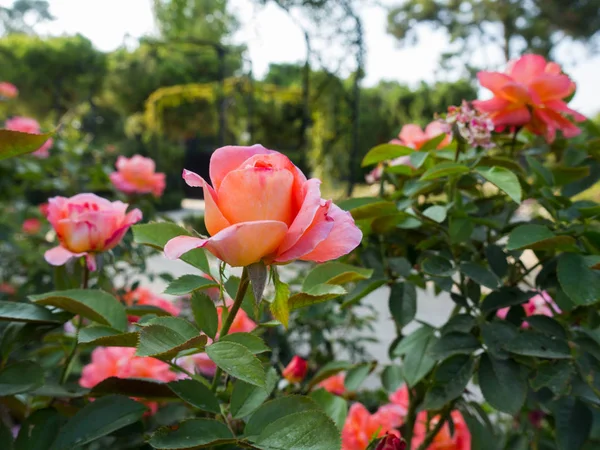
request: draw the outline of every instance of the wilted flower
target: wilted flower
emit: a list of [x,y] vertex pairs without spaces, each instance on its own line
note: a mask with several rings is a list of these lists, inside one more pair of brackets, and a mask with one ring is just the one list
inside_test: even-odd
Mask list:
[[444,120],[450,129],[455,126],[460,134],[467,142],[470,146],[479,146],[487,149],[495,146],[491,139],[494,128],[494,123],[486,113],[483,113],[471,107],[468,102],[463,100],[461,106],[449,106],[447,115]]

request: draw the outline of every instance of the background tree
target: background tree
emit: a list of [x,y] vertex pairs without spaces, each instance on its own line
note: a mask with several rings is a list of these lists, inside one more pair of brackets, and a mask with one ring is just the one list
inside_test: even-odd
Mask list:
[[22,33],[33,34],[35,25],[45,21],[54,20],[49,11],[49,2],[44,0],[16,0],[11,7],[4,7],[0,6],[0,36],[12,33]]

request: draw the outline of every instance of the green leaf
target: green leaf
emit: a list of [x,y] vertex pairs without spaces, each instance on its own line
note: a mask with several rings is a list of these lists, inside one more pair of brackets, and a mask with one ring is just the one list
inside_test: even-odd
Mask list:
[[527,318],[527,322],[532,329],[542,332],[542,333],[562,339],[567,339],[567,335],[565,330],[561,324],[554,319],[550,317],[543,315],[532,315]]
[[[53,409],[48,408],[35,411],[21,424],[19,433],[15,442],[14,450],[49,450],[58,433],[60,428],[66,420],[62,417]],[[10,449],[12,447],[7,447],[6,450]],[[4,450],[6,447],[0,447]]]
[[[0,421],[0,448],[7,450],[14,450],[13,441],[13,436],[11,431],[4,423]],[[41,450],[46,450],[44,449],[38,449]]]
[[592,429],[593,419],[593,415],[589,408],[580,400],[572,396],[563,398],[556,403],[554,410],[554,416],[556,432],[556,441],[558,446],[558,450],[577,450],[581,449],[588,438]]
[[95,346],[107,346],[130,347],[136,347],[138,343],[138,332],[123,333],[113,328],[101,325],[93,325],[88,327],[81,329],[77,337],[80,344],[91,344]]
[[485,267],[479,264],[472,262],[464,262],[460,264],[460,271],[475,282],[490,289],[495,289],[499,287],[500,281],[497,276]]
[[235,442],[235,439],[231,432],[225,424],[211,419],[190,419],[179,423],[177,427],[164,427],[155,432],[150,438],[148,442],[153,448],[160,449],[187,449],[209,447]]
[[66,319],[54,314],[44,307],[34,304],[22,302],[4,301],[0,301],[0,321],[24,322],[28,323],[47,324],[59,324],[64,322]]
[[279,379],[279,376],[274,368],[269,368],[266,373],[265,387],[260,387],[238,380],[234,385],[231,397],[230,411],[234,420],[245,417],[257,410],[269,397],[274,389]]
[[397,157],[409,155],[415,152],[415,150],[411,148],[394,144],[381,144],[371,149],[365,156],[360,167],[365,167],[376,164],[380,162],[388,161],[397,158]]
[[33,134],[3,129],[0,129],[0,161],[9,158],[31,153],[38,150],[47,141],[54,136],[55,132],[51,132],[42,134]]
[[456,355],[442,362],[435,371],[433,377],[433,385],[426,393],[422,409],[440,409],[446,404],[462,395],[473,373],[475,362],[473,358],[462,355]]
[[507,257],[502,248],[496,245],[488,245],[485,250],[488,263],[492,271],[501,279],[505,277],[508,271],[508,266]]
[[422,265],[422,269],[425,273],[436,276],[448,276],[453,274],[456,270],[453,266],[451,262],[447,259],[441,256],[434,255],[428,257],[423,261]]
[[423,211],[423,215],[436,222],[440,223],[444,222],[447,216],[447,211],[445,207],[437,205],[429,207]]
[[44,294],[29,296],[30,300],[39,305],[48,305],[56,307],[99,323],[103,325],[107,325],[122,331],[126,330],[128,322],[124,306],[113,296],[103,291],[87,289],[74,289],[63,291],[57,291]]
[[525,378],[521,375],[521,371],[518,364],[511,360],[501,360],[493,358],[486,354],[483,354],[480,360],[478,375],[479,384],[485,399],[493,407],[501,411],[514,415],[520,411],[524,404],[527,392],[527,384]]
[[389,299],[389,308],[393,318],[401,327],[406,325],[412,321],[415,318],[417,310],[417,296],[415,286],[409,282],[393,284],[391,287]]
[[469,172],[469,168],[462,164],[451,162],[445,162],[436,165],[429,169],[421,176],[420,180],[423,181],[433,180],[444,177],[452,175],[459,175],[464,174]]
[[526,155],[526,160],[529,166],[532,170],[537,176],[539,180],[548,186],[554,186],[554,178],[552,172],[538,161],[532,157]]
[[365,297],[386,283],[387,279],[380,277],[364,280],[358,283],[352,291],[345,296],[344,301],[341,307],[343,309],[345,309],[356,304]]
[[583,256],[571,253],[565,253],[559,257],[557,270],[558,280],[562,289],[569,298],[577,305],[588,305],[596,303],[600,298],[600,274],[596,271],[589,268]]
[[3,368],[0,372],[0,397],[13,395],[23,393],[34,390],[40,387],[44,384],[44,373],[42,368],[37,363],[30,361],[20,361]]
[[429,355],[433,358],[439,360],[443,360],[451,356],[458,354],[471,354],[480,347],[479,341],[471,334],[455,332],[451,332],[446,334],[445,334],[434,344],[429,348]]
[[[135,225],[132,228],[135,242],[139,244],[151,246],[159,250],[163,250],[164,246],[171,239],[178,236],[193,236],[187,230],[173,223],[166,222],[154,223]],[[204,250],[198,248],[185,253],[180,259],[205,273],[210,274],[210,267]]]
[[298,293],[291,296],[288,303],[291,311],[304,307],[325,302],[340,296],[346,294],[346,290],[340,286],[328,284],[323,284],[314,286],[305,292]]
[[235,342],[219,341],[207,347],[206,352],[212,361],[225,372],[242,381],[261,387],[265,387],[265,372],[259,360],[244,346]]
[[530,293],[523,292],[516,288],[504,288],[504,287],[487,295],[483,301],[481,307],[482,312],[485,314],[495,311],[501,308],[522,304],[528,301],[532,294]]
[[338,285],[345,284],[351,282],[365,280],[371,277],[373,270],[358,267],[338,262],[330,262],[318,265],[308,273],[302,285],[302,291],[309,291],[310,289],[323,284]]
[[504,348],[504,345],[517,337],[518,333],[517,327],[505,321],[494,321],[496,322],[484,323],[481,327],[483,341],[489,352],[494,358],[503,359],[508,359],[510,355]]
[[288,327],[290,310],[289,305],[290,293],[290,289],[287,284],[282,282],[276,274],[276,272],[273,272],[274,276],[275,297],[270,306],[271,313],[275,319],[280,321],[287,330]]
[[429,153],[428,152],[418,151],[419,152],[415,152],[410,155],[410,159],[411,165],[415,167],[416,168],[420,168],[425,162],[428,158],[429,157]]
[[206,294],[199,292],[194,292],[191,297],[191,308],[197,326],[212,339],[214,339],[218,331],[218,313],[214,302]]
[[476,172],[482,176],[487,180],[506,193],[512,200],[518,204],[520,204],[522,199],[522,192],[518,177],[512,171],[505,168],[496,166],[491,168],[481,167],[476,168]]
[[201,276],[193,275],[184,275],[179,278],[171,282],[164,292],[166,294],[178,296],[182,296],[193,292],[197,290],[212,288],[220,286],[216,282]]
[[534,331],[526,330],[517,335],[518,336],[505,344],[504,348],[509,352],[521,355],[553,359],[566,359],[571,358],[571,354],[570,349],[566,341],[555,337],[545,335]]
[[90,403],[78,412],[61,428],[60,432],[53,445],[52,450],[71,450],[86,444],[131,424],[139,420],[147,410],[145,406],[126,397],[114,395],[100,398]]
[[[301,412],[319,410],[319,406],[310,398],[305,396],[289,395],[272,400],[262,405],[250,418],[247,422],[245,429],[245,435],[249,437],[255,437],[260,435],[263,430],[269,425],[275,422],[276,420],[285,416]],[[281,448],[288,448],[285,445]]]
[[464,333],[468,333],[475,327],[476,323],[476,319],[472,316],[468,314],[458,314],[458,315],[451,317],[447,322],[441,329],[442,334],[446,334],[455,332]]
[[408,385],[412,387],[418,383],[424,376],[428,374],[435,365],[437,361],[429,356],[428,350],[435,342],[434,329],[428,326],[423,326],[404,338],[394,350],[394,356],[401,355],[405,355],[403,359],[403,369],[404,377]]
[[339,396],[330,393],[323,389],[319,389],[310,393],[310,397],[317,403],[327,416],[333,420],[339,431],[341,431],[345,423],[348,411],[348,404],[346,400]]
[[362,384],[374,367],[374,365],[370,363],[363,363],[365,364],[360,364],[350,369],[347,373],[344,380],[344,385],[347,391],[357,391],[361,384]]
[[556,395],[560,395],[566,393],[568,388],[569,382],[574,372],[573,367],[569,361],[563,360],[556,361],[549,361],[538,365],[535,377],[531,379],[531,387],[537,391],[545,387],[551,390]]
[[446,133],[442,133],[428,140],[424,143],[420,149],[421,152],[427,152],[431,150],[436,150],[441,143],[446,139],[447,135]]
[[252,439],[262,450],[329,450],[341,448],[340,434],[333,421],[321,411],[315,410],[288,414],[267,425],[256,439]]
[[159,307],[152,305],[145,305],[135,304],[137,305],[126,306],[126,315],[131,316],[142,317],[147,315],[162,316],[172,316],[172,314],[165,310]]
[[452,244],[461,244],[469,239],[473,232],[476,225],[468,218],[457,218],[451,217],[450,221],[449,230],[450,239]]
[[330,361],[323,366],[315,375],[309,384],[309,388],[330,377],[339,373],[347,370],[351,368],[352,364],[346,361]]
[[162,399],[175,397],[166,384],[147,379],[108,377],[93,387],[89,395],[94,398],[111,394],[120,394],[128,397],[145,398],[155,398]]
[[390,269],[394,272],[401,276],[405,277],[409,276],[412,270],[412,266],[410,262],[406,258],[402,257],[394,257],[388,259],[388,264]]
[[198,409],[218,414],[221,412],[219,402],[215,395],[203,384],[198,381],[191,379],[186,379],[168,383],[168,388],[180,398],[187,403]]
[[261,338],[249,333],[239,332],[226,335],[219,339],[219,342],[234,342],[242,345],[247,348],[250,352],[254,354],[258,354],[266,352],[270,352],[271,350],[264,342]]
[[150,356],[162,359],[170,359],[176,356],[180,351],[193,348],[201,350],[205,347],[207,340],[206,335],[201,335],[197,329],[189,322],[181,318],[169,317],[159,317],[153,319],[145,324],[140,332],[136,355],[139,356]]
[[382,385],[388,393],[394,392],[402,385],[404,381],[401,367],[394,365],[389,365],[383,370],[381,375]]
[[377,201],[362,205],[355,208],[349,210],[349,211],[355,220],[370,219],[374,218],[393,214],[397,212],[398,210],[394,202],[378,200]]
[[532,224],[517,226],[509,235],[507,246],[507,250],[520,250],[528,248],[534,250],[549,250],[557,248],[561,248],[572,245],[576,242],[572,237],[564,235],[556,235],[545,226]]

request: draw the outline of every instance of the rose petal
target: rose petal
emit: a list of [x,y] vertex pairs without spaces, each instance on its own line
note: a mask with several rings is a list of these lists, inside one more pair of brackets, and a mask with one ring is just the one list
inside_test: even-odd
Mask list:
[[358,246],[362,239],[362,232],[355,224],[353,219],[349,212],[341,210],[337,205],[331,204],[328,214],[334,221],[334,225],[328,237],[323,241],[311,252],[299,259],[318,262],[322,262],[336,259],[348,253]]
[[507,109],[496,113],[492,115],[492,120],[496,126],[520,126],[528,123],[531,119],[531,115],[527,107],[523,106],[523,107],[512,109]]
[[183,174],[183,178],[190,187],[203,187],[203,194],[205,202],[205,214],[204,218],[206,227],[210,235],[214,235],[231,224],[224,216],[217,203],[217,195],[213,188],[201,177],[195,173],[184,169]]
[[544,74],[535,78],[530,85],[531,89],[535,91],[542,102],[553,100],[560,100],[570,95],[573,91],[574,87],[569,77],[562,75],[556,75]]
[[273,220],[283,222],[287,225],[291,225],[293,218],[292,188],[294,180],[292,173],[287,170],[279,170],[267,168],[250,168],[231,171],[227,174],[217,192],[218,200],[218,205],[223,214],[232,224],[237,223],[267,220]]
[[205,247],[218,258],[234,267],[246,266],[259,261],[263,258],[274,253],[280,244],[287,231],[287,226],[284,222],[266,220],[260,221],[239,223],[226,228],[208,239],[202,239],[185,236],[180,236],[170,240],[164,247],[165,255],[170,259],[175,259],[194,248]]
[[512,81],[508,75],[498,72],[479,71],[477,75],[480,84],[485,88],[496,94],[508,83]]
[[474,100],[472,103],[475,108],[482,112],[488,113],[492,113],[500,111],[506,109],[511,103],[505,99],[499,97],[495,97],[488,100]]
[[539,55],[529,54],[523,56],[516,61],[515,62],[510,69],[509,75],[518,82],[528,84],[536,77],[544,73],[546,69],[546,61],[544,57]]
[[427,137],[423,131],[418,125],[412,124],[408,124],[403,126],[399,135],[400,140],[402,141],[404,145],[417,149],[427,140]]
[[69,259],[76,257],[80,257],[86,255],[86,253],[74,253],[61,246],[58,246],[53,248],[46,251],[44,255],[45,261],[54,266],[61,266],[65,264]]
[[273,152],[258,144],[249,147],[237,146],[228,146],[217,149],[211,156],[209,169],[211,181],[214,189],[218,191],[222,181],[228,173],[236,169],[245,161],[252,156],[258,154],[268,154]]

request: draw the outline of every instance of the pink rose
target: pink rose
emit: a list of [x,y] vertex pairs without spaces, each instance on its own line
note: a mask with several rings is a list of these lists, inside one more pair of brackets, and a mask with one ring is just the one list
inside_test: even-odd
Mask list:
[[[530,298],[527,303],[523,304],[523,309],[524,307],[526,317],[534,315],[543,315],[551,317],[562,312],[550,295],[545,291],[541,291],[540,293]],[[497,316],[503,319],[505,319],[511,307],[506,307],[498,310],[497,312]],[[528,321],[523,321],[521,328],[529,328]]]
[[95,270],[95,261],[94,254],[114,248],[121,240],[131,225],[141,220],[142,214],[137,208],[126,214],[128,205],[119,201],[111,202],[94,194],[84,193],[70,198],[56,197],[49,199],[48,220],[56,232],[60,245],[45,252],[45,259],[49,264],[57,266],[63,265],[72,257],[86,256],[89,270]]
[[297,259],[321,262],[338,258],[348,253],[359,245],[362,235],[350,214],[342,210],[331,202],[321,199],[319,179],[308,179],[286,156],[258,145],[250,147],[227,146],[213,152],[210,163],[211,186],[195,173],[184,170],[183,177],[189,186],[203,187],[205,203],[205,225],[212,238],[204,239],[186,236],[179,236],[169,241],[165,247],[165,255],[172,260],[195,248],[205,247],[218,258],[232,266],[246,266],[261,260],[268,264],[289,262]]
[[156,197],[160,197],[165,189],[165,173],[155,173],[155,164],[152,159],[143,157],[138,154],[129,159],[120,155],[117,160],[116,165],[117,171],[110,174],[111,181],[117,189],[127,194],[144,194],[151,193]]
[[[24,117],[14,117],[11,119],[6,120],[5,127],[9,130],[32,134],[41,134],[41,129],[39,124],[35,119]],[[49,150],[53,144],[53,139],[48,139],[38,150],[31,154],[37,157],[44,159],[49,157]]]
[[18,89],[13,84],[6,82],[0,82],[0,97],[8,99],[11,99],[17,97],[18,93]]
[[[452,435],[448,423],[445,423],[440,431],[435,437],[432,443],[426,450],[471,450],[471,437],[470,432],[463,418],[462,414],[458,411],[453,411],[451,415],[454,426],[454,432]],[[414,435],[411,448],[418,448],[425,439],[428,429],[434,428],[439,419],[439,416],[433,418],[429,423],[429,428],[427,426],[427,412],[423,411],[418,414],[414,430]]]
[[308,369],[307,361],[300,357],[295,355],[290,362],[285,368],[282,373],[283,377],[290,383],[298,383],[302,381],[305,377]]
[[346,392],[344,383],[345,375],[340,373],[332,376],[322,381],[318,385],[318,387],[322,388],[333,394],[338,395],[342,395]]
[[371,440],[389,434],[399,437],[399,432],[395,430],[393,424],[386,422],[383,417],[372,414],[360,403],[354,403],[350,408],[342,432],[342,450],[366,450]]
[[[180,314],[181,310],[175,303],[159,296],[155,294],[151,291],[142,287],[138,287],[137,289],[127,292],[123,297],[124,303],[129,306],[138,305],[144,305],[155,306],[164,310],[174,316],[178,316]],[[128,318],[130,322],[136,322],[140,319],[136,316],[129,316]]]
[[403,126],[399,135],[399,138],[389,142],[392,144],[396,144],[406,146],[418,150],[428,141],[442,134],[446,134],[446,136],[442,142],[438,145],[438,149],[442,148],[450,144],[452,138],[448,131],[448,127],[440,121],[434,121],[427,125],[424,131],[417,124],[408,124]]
[[30,235],[39,233],[41,229],[41,225],[42,225],[40,220],[36,218],[29,218],[24,221],[22,225],[22,231],[27,234],[31,234]]

